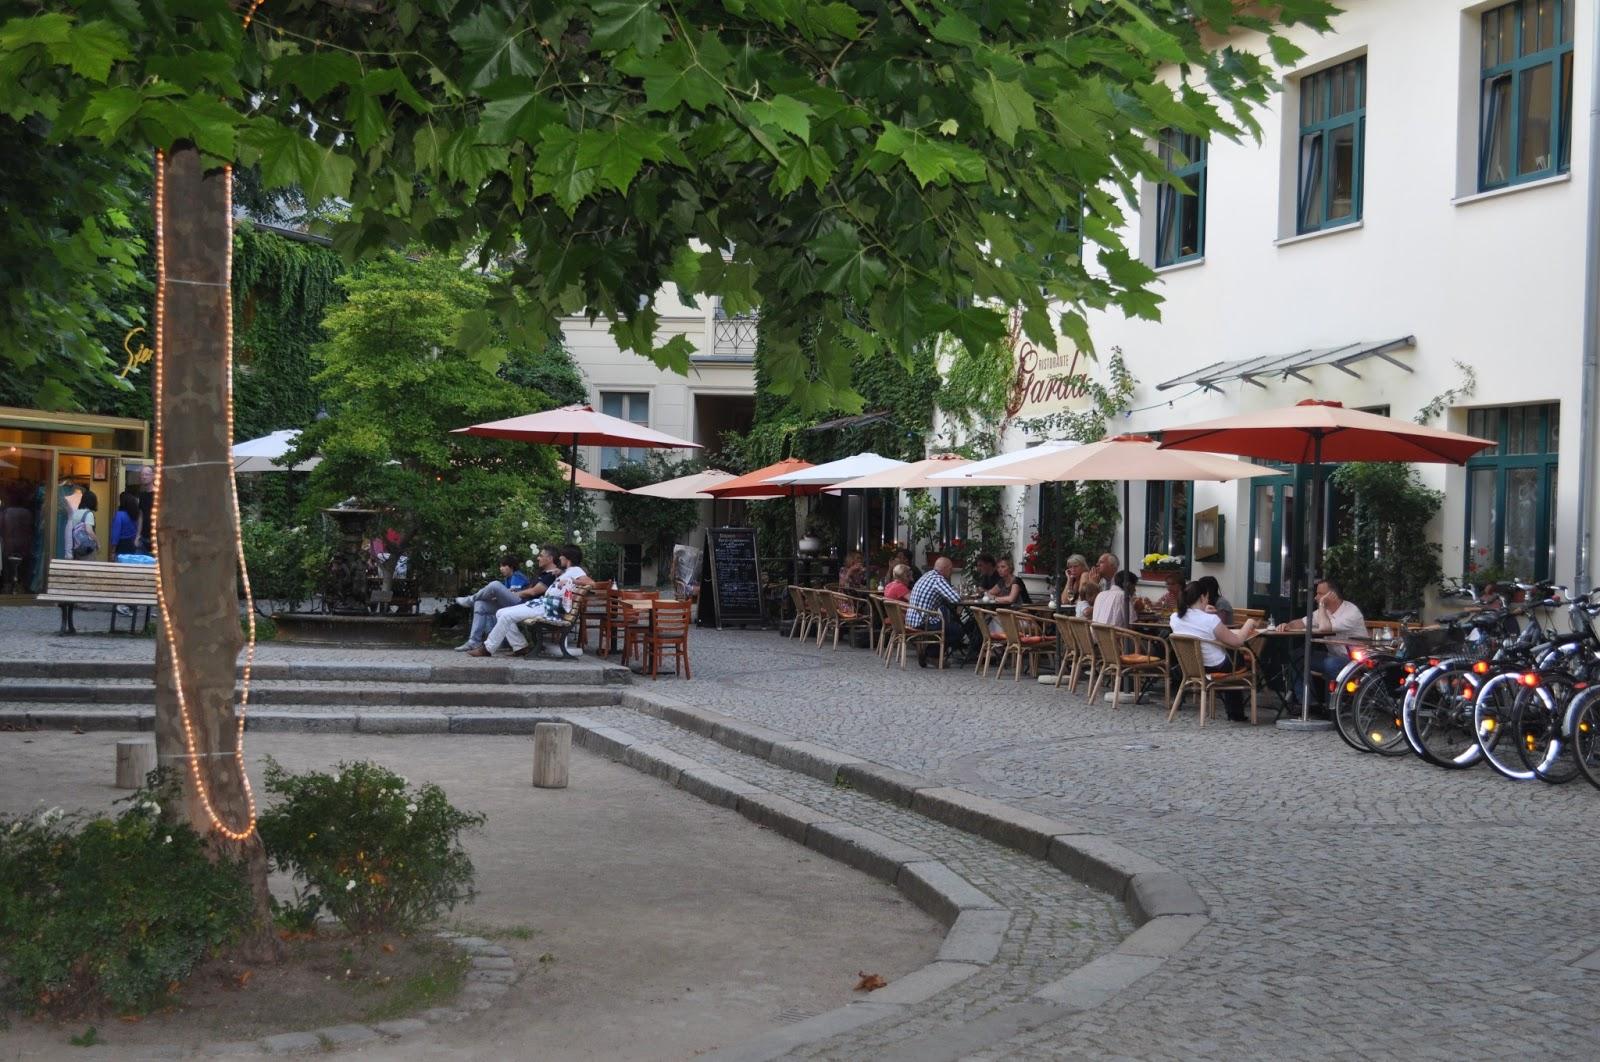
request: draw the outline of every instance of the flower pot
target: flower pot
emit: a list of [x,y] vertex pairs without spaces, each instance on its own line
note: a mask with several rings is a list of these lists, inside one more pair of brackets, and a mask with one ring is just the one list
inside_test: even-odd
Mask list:
[[798,540],[797,549],[801,554],[813,554],[819,552],[822,547],[821,540],[814,536],[808,535]]
[[1182,576],[1183,572],[1179,569],[1163,568],[1146,568],[1141,571],[1141,579],[1147,581],[1161,583],[1170,575],[1175,574]]

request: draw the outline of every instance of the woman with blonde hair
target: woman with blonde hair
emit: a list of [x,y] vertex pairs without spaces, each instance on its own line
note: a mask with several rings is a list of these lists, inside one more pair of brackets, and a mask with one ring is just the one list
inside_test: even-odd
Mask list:
[[914,581],[914,576],[911,568],[905,564],[896,564],[892,570],[890,580],[885,586],[883,591],[885,599],[905,601],[909,599],[911,587]]

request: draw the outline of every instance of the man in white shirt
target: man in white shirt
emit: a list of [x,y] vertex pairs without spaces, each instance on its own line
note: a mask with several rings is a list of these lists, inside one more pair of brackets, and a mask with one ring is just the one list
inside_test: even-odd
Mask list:
[[530,647],[518,624],[525,619],[547,620],[558,624],[566,622],[572,607],[572,595],[577,587],[591,585],[593,581],[581,566],[582,550],[574,544],[561,547],[557,560],[562,572],[544,593],[526,604],[511,605],[496,611],[494,627],[482,646],[468,651],[469,656],[486,657],[494,655],[503,644],[509,644],[514,655],[526,655]]
[[[1316,582],[1317,608],[1313,616],[1313,634],[1333,643],[1346,639],[1361,639],[1367,636],[1366,621],[1358,606],[1342,598],[1342,589],[1336,580],[1325,577]],[[1326,652],[1319,658],[1313,657],[1314,669],[1330,680],[1343,669],[1349,658],[1345,652]],[[1296,619],[1285,625],[1288,630],[1305,630],[1305,619]]]

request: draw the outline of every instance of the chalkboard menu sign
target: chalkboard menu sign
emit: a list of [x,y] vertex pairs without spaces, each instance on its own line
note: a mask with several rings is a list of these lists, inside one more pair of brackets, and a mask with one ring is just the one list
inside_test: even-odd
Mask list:
[[765,621],[764,601],[762,597],[755,529],[744,527],[708,528],[705,561],[706,578],[702,580],[698,618],[700,625],[720,628],[727,624],[760,623]]

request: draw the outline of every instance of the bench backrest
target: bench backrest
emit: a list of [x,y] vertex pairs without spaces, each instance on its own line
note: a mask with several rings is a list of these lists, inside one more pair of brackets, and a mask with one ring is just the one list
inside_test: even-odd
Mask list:
[[156,565],[148,565],[52,559],[48,566],[47,595],[54,597],[78,596],[85,602],[109,598],[148,597],[153,604],[156,593]]

